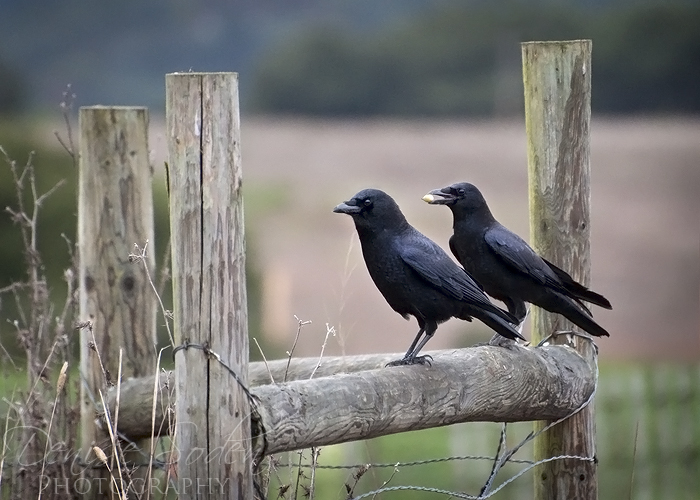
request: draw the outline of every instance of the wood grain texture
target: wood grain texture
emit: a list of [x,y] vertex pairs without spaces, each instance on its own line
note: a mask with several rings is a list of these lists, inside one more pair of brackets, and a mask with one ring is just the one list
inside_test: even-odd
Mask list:
[[[383,367],[386,363],[399,357],[402,353],[330,358],[325,358],[313,378],[308,378],[319,360],[312,358],[292,360],[287,383],[270,385],[268,369],[261,363],[251,363],[250,385],[263,384],[250,390],[258,398],[256,434],[257,452],[270,453],[363,439],[410,430],[415,430],[468,421],[521,421],[544,417],[554,419],[566,416],[590,397],[594,387],[594,368],[570,348],[563,346],[537,348],[482,346],[465,349],[430,352],[434,359],[433,366]],[[122,389],[120,430],[130,437],[150,434],[150,416],[154,378],[126,381]],[[161,374],[157,426],[168,406],[169,383],[167,374]],[[283,375],[287,360],[279,360],[268,363],[272,375]]]
[[[243,218],[238,79],[236,73],[185,73],[166,75],[166,117],[170,163],[170,209],[174,298],[174,333],[176,343],[191,342],[209,346],[214,352],[219,353],[245,382],[248,362],[247,312]],[[196,349],[178,351],[175,364],[176,410],[179,492],[182,498],[198,498],[213,494],[220,498],[253,498],[250,444],[250,409],[245,394],[223,367]],[[187,487],[198,483],[206,485],[201,488]]]
[[[143,267],[129,262],[129,254],[134,251],[134,244],[142,246],[149,240],[148,267],[154,269],[153,234],[153,210],[151,184],[152,175],[148,145],[148,113],[146,108],[93,106],[80,108],[79,117],[80,138],[78,236],[80,263],[79,313],[81,321],[91,320],[95,343],[109,378],[116,383],[119,367],[119,349],[123,350],[122,372],[124,377],[144,376],[153,372],[155,355],[155,311],[154,296]],[[104,441],[105,437],[95,425],[97,410],[94,403],[100,401],[98,390],[106,392],[107,384],[96,353],[87,345],[94,340],[89,328],[82,328],[81,333],[81,429],[83,452],[87,451],[94,443],[106,448]]]
[[[289,381],[308,379],[313,375],[317,378],[344,373],[352,373],[360,371],[382,368],[390,361],[400,358],[403,354],[380,353],[357,356],[324,357],[319,365],[319,358],[293,358],[288,366],[287,359],[271,360],[266,364],[262,362],[253,362],[249,364],[248,383],[250,388],[271,383],[271,376],[278,382],[285,378]],[[133,440],[144,437],[150,437],[155,376],[140,377],[123,381],[121,392],[119,431]],[[170,431],[169,427],[171,423],[170,412],[174,407],[175,400],[173,396],[175,379],[174,372],[162,372],[158,375],[157,388],[155,435],[167,435]],[[113,411],[116,407],[116,390],[112,389],[109,395],[109,406]],[[434,357],[443,351],[425,351]]]
[[[531,244],[538,253],[571,274],[573,278],[587,286],[590,282],[590,162],[591,44],[590,39],[566,42],[531,42],[522,44],[525,109],[528,149]],[[575,460],[558,460],[540,467],[535,478],[535,498],[539,500],[568,499],[597,499],[596,464]],[[535,460],[560,455],[595,456],[595,432],[594,409],[592,404],[579,414],[541,435],[535,443]],[[576,328],[563,317],[533,307],[533,343],[558,330],[568,330]],[[587,359],[592,360],[595,354],[590,343],[580,338],[568,339],[560,336],[560,341],[568,342]]]
[[566,347],[548,348],[502,347],[483,346],[436,355],[431,366],[392,367],[309,380],[300,380],[277,385],[264,385],[253,391],[260,398],[258,430],[264,438],[257,441],[267,454],[370,438],[395,433],[471,421],[521,421],[544,417],[554,419],[568,414],[589,397],[594,387],[590,366],[572,350]]

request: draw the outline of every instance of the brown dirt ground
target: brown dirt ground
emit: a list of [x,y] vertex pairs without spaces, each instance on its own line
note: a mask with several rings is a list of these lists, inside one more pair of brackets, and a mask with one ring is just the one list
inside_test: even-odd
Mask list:
[[[414,319],[409,324],[390,309],[372,283],[366,271],[350,218],[331,213],[334,206],[364,187],[383,188],[395,198],[412,224],[446,248],[452,225],[449,210],[424,204],[420,199],[428,190],[458,181],[470,181],[480,187],[498,220],[528,240],[527,172],[524,124],[520,121],[337,121],[263,118],[244,118],[242,128],[243,165],[250,238],[260,253],[258,259],[265,277],[265,322],[268,333],[288,350],[298,326],[293,316],[313,322],[303,328],[296,355],[318,355],[329,324],[339,334],[329,340],[325,354],[405,351],[417,329]],[[596,318],[611,332],[611,338],[598,341],[603,358],[700,359],[700,261],[699,257],[700,197],[700,118],[630,118],[626,119],[594,119],[592,126],[592,288],[610,298],[615,310],[594,310]],[[467,345],[490,336],[483,325],[452,320],[441,326],[427,349]],[[155,127],[151,135],[156,163],[162,165],[165,143],[161,127]]]

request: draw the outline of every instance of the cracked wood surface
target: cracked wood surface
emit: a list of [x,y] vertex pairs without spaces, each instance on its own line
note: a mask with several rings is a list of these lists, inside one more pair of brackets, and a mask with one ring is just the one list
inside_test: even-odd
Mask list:
[[[528,162],[531,244],[540,255],[570,273],[573,278],[586,286],[590,284],[590,157],[591,79],[591,40],[577,40],[564,42],[530,42],[522,44],[526,126],[528,139]],[[576,460],[557,460],[539,466],[535,475],[535,496],[536,500],[577,499],[593,500],[597,498],[597,476],[595,463]],[[577,415],[542,434],[534,441],[534,460],[560,455],[595,456],[595,406],[591,404]],[[536,342],[555,331],[574,329],[574,325],[561,316],[532,307],[532,341]],[[585,359],[593,360],[596,355],[590,342],[580,338],[573,338],[573,346]],[[547,422],[537,422],[535,430],[544,426]]]
[[[90,321],[92,326],[80,329],[80,368],[83,379],[81,386],[81,433],[82,449],[85,457],[94,443],[107,449],[109,438],[95,424],[100,400],[99,391],[106,393],[108,383],[116,383],[119,370],[119,351],[123,353],[122,372],[124,377],[139,377],[154,373],[155,315],[154,298],[142,263],[134,264],[129,261],[129,254],[134,252],[134,243],[142,247],[149,241],[149,249],[146,260],[150,270],[154,269],[154,238],[153,205],[151,188],[152,172],[149,159],[148,136],[148,112],[146,108],[92,106],[80,108],[79,121],[80,135],[78,225],[79,263],[79,318],[81,322]],[[87,346],[94,341],[95,351]],[[100,358],[105,371],[100,367]]]
[[[178,73],[166,75],[166,120],[168,133],[170,214],[172,242],[172,263],[175,343],[180,346],[187,341],[206,346],[227,360],[230,366],[246,380],[248,360],[247,304],[245,274],[245,247],[241,190],[242,181],[238,92],[238,75],[234,73]],[[176,420],[180,498],[198,498],[213,494],[218,498],[253,498],[252,468],[251,464],[249,404],[244,393],[234,380],[201,350],[189,349],[178,351],[175,358]],[[201,479],[206,483],[203,488],[185,488]]]
[[[541,418],[557,419],[566,416],[586,401],[595,389],[595,369],[570,348],[565,346],[521,347],[478,346],[464,349],[428,352],[434,357],[432,366],[384,367],[386,363],[401,357],[400,353],[324,358],[312,379],[308,379],[318,363],[318,358],[292,359],[286,384],[270,384],[270,372],[278,380],[282,380],[288,360],[251,363],[249,377],[252,394],[257,398],[255,426],[257,452],[271,453],[369,438],[394,433],[470,421],[520,421]],[[154,377],[125,381],[122,387],[120,430],[130,437],[150,433],[151,412]],[[167,433],[167,413],[173,376],[161,373],[159,380],[156,433]]]

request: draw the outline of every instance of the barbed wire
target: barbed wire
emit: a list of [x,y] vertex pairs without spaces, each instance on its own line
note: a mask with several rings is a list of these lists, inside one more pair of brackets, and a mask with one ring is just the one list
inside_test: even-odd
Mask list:
[[509,462],[516,463],[512,457],[526,444],[553,427],[577,414],[589,405],[593,400],[596,394],[598,386],[599,372],[597,357],[598,349],[592,337],[578,332],[568,330],[553,333],[540,341],[536,347],[540,347],[546,344],[549,340],[565,334],[570,334],[585,339],[593,346],[594,352],[593,358],[594,368],[594,386],[591,395],[577,408],[569,414],[546,425],[537,431],[529,433],[523,440],[512,448],[504,450],[501,455],[501,450],[504,446],[507,424],[503,424],[498,448],[496,452],[496,456],[489,459],[494,460],[494,466],[485,484],[478,496],[457,492],[432,488],[409,486],[385,486],[352,498],[357,500],[389,491],[414,490],[437,493],[451,496],[457,498],[473,499],[480,500],[490,498],[506,486],[537,466],[543,464],[562,459],[573,459],[590,462],[597,463],[597,457],[589,457],[565,455],[550,457],[531,463],[502,483],[496,488],[491,491],[491,486],[502,466]]
[[[351,464],[345,465],[324,465],[318,464],[314,466],[319,469],[340,470],[347,470],[356,469],[361,467],[374,468],[382,468],[405,467],[427,465],[455,461],[464,461],[468,460],[481,461],[492,461],[494,457],[490,456],[468,455],[444,457],[407,462],[377,463]],[[281,463],[276,466],[281,467],[311,468],[312,464],[306,463],[302,464],[286,463]],[[521,459],[511,459],[511,463],[530,464],[535,462],[533,460]]]
[[192,343],[186,338],[185,341],[180,345],[173,348],[173,360],[174,362],[176,353],[182,350],[195,349],[201,350],[209,358],[215,359],[234,379],[239,386],[243,391],[251,404],[255,407],[259,401],[258,397],[251,393],[238,374],[229,366],[224,362],[221,356],[210,348],[207,342],[203,344]]
[[[352,500],[359,500],[382,493],[392,491],[421,491],[435,493],[458,498],[474,500],[484,500],[489,498],[514,481],[534,468],[545,463],[566,459],[573,459],[595,463],[596,459],[593,457],[586,457],[571,455],[562,455],[544,459],[534,462],[530,461],[529,465],[502,483],[494,490],[483,495],[473,495],[465,493],[435,488],[409,485],[389,486],[366,492],[358,496],[352,497]],[[488,457],[490,461],[493,458]]]
[[[593,357],[595,370],[594,389],[585,402],[569,414],[548,424],[535,432],[531,432],[512,448],[505,448],[507,424],[503,424],[496,456],[470,455],[463,455],[405,462],[325,465],[316,463],[310,464],[279,464],[278,467],[315,468],[315,469],[346,470],[364,468],[393,468],[419,466],[456,461],[476,460],[481,461],[493,461],[494,465],[479,495],[430,487],[408,485],[386,486],[352,497],[354,500],[358,500],[386,492],[397,491],[422,491],[464,499],[486,500],[537,466],[558,460],[569,459],[597,463],[597,458],[573,455],[563,455],[545,458],[537,461],[513,458],[515,454],[526,444],[544,432],[575,415],[588,406],[593,400],[597,391],[599,376],[597,358],[597,347],[591,337],[572,331],[556,332],[539,342],[536,347],[541,347],[551,339],[564,334],[575,335],[588,341],[593,345],[595,353]],[[259,400],[246,386],[236,372],[215,352],[206,344],[197,344],[186,341],[173,349],[173,360],[178,351],[191,348],[201,350],[208,358],[214,359],[231,375],[250,401],[254,410]],[[526,465],[522,469],[492,490],[491,487],[497,474],[506,463]],[[139,463],[129,463],[130,468],[152,467],[156,469],[165,469],[177,463],[153,459]],[[82,460],[72,460],[73,464],[83,468],[100,468],[100,464],[87,463]],[[120,438],[125,440],[136,449],[135,444],[121,434]],[[5,462],[3,470],[14,466],[11,462]],[[261,493],[260,486],[256,482],[255,487],[259,496]],[[147,457],[147,453],[141,452],[142,457]]]
[[[402,486],[385,486],[352,498],[356,500],[385,492],[413,490],[437,493],[451,496],[455,498],[476,499],[486,499],[491,497],[503,488],[537,466],[543,464],[562,459],[573,459],[596,463],[597,458],[571,455],[564,455],[542,459],[537,461],[517,459],[513,457],[523,446],[551,428],[572,417],[588,406],[593,400],[597,391],[599,373],[597,359],[598,348],[592,337],[575,331],[568,330],[555,332],[541,340],[535,348],[543,346],[552,339],[565,334],[579,337],[589,342],[593,347],[594,351],[593,360],[595,369],[594,374],[594,386],[591,395],[579,407],[566,416],[551,422],[535,432],[530,432],[526,437],[513,447],[508,449],[505,445],[506,439],[507,423],[503,424],[501,435],[495,457],[477,456],[465,456],[447,457],[409,462],[343,465],[299,464],[290,466],[299,468],[330,469],[384,468],[393,467],[416,466],[460,460],[493,460],[494,465],[479,495],[475,495],[433,488],[406,485]],[[208,345],[193,344],[186,340],[183,344],[174,348],[173,353],[173,360],[178,350],[185,350],[191,347],[201,350],[209,357],[216,359],[234,378],[255,408],[258,401],[245,385],[235,371],[222,360],[221,356],[211,350]],[[491,488],[498,473],[506,463],[517,463],[527,465],[523,469],[506,480],[493,490]]]
[[[417,466],[454,461],[474,460],[493,461],[494,465],[479,495],[473,495],[462,492],[451,491],[435,488],[405,485],[399,486],[385,486],[351,498],[357,500],[385,492],[396,491],[421,491],[447,495],[454,498],[477,499],[477,500],[490,498],[502,489],[539,465],[559,460],[568,459],[597,463],[597,458],[574,455],[562,455],[543,459],[536,461],[512,458],[526,444],[553,427],[576,415],[592,402],[597,392],[599,375],[597,357],[598,349],[592,337],[575,331],[568,330],[555,332],[541,340],[535,347],[541,347],[546,344],[552,339],[562,335],[572,335],[582,338],[592,344],[594,351],[593,359],[594,367],[594,385],[592,393],[580,406],[567,415],[549,423],[537,431],[530,432],[526,437],[512,448],[505,448],[507,423],[503,424],[498,447],[495,456],[482,456],[470,455],[445,457],[407,462],[379,463],[339,465],[303,464],[280,464],[279,467],[330,469],[393,468]],[[492,490],[493,482],[498,473],[506,463],[519,464],[525,464],[525,467]]]

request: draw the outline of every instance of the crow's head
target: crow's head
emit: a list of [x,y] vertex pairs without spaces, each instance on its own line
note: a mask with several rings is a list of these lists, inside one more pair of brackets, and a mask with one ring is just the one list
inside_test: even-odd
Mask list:
[[373,226],[377,229],[394,226],[400,226],[405,223],[405,219],[399,207],[391,196],[380,190],[374,189],[365,189],[355,194],[351,199],[336,206],[332,211],[336,213],[342,213],[350,215],[354,220],[357,228]]
[[487,207],[485,200],[479,190],[472,184],[464,182],[460,182],[440,189],[432,190],[421,199],[430,204],[446,205],[454,209],[459,208],[471,211],[475,211]]

